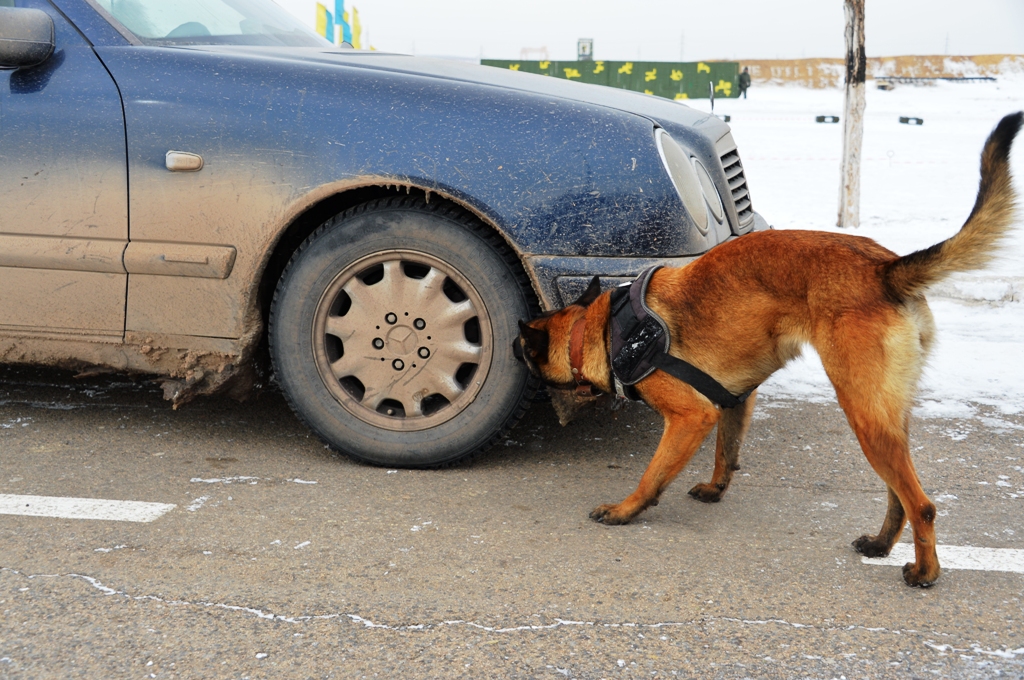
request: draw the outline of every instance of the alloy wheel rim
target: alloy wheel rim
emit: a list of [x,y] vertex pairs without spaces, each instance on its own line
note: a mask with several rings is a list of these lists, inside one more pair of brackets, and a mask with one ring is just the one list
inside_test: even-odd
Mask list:
[[416,431],[438,426],[462,413],[478,395],[490,369],[493,342],[489,316],[478,292],[458,270],[437,257],[419,251],[401,250],[369,255],[349,265],[328,284],[315,309],[313,327],[313,354],[319,375],[335,400],[352,415],[371,425],[393,431]]

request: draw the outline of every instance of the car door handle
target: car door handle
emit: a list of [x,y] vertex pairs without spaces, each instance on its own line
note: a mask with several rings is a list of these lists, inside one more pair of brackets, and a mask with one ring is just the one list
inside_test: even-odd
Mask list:
[[196,172],[202,169],[204,165],[203,159],[200,155],[187,152],[170,150],[165,155],[165,165],[168,170],[174,172]]

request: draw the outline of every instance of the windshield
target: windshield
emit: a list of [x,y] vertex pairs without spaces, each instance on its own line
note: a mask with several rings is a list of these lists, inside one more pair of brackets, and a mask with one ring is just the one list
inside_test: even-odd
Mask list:
[[327,47],[331,44],[271,0],[123,0],[93,0],[144,43],[152,45],[203,45],[224,44],[247,45],[276,45],[306,47]]

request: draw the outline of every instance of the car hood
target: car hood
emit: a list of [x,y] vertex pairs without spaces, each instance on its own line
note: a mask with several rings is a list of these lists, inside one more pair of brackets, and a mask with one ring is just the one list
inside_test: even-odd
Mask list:
[[267,59],[284,60],[415,75],[521,91],[607,107],[646,117],[657,123],[668,126],[681,125],[698,130],[714,142],[729,132],[729,127],[719,118],[675,101],[616,88],[569,81],[557,78],[451,60],[347,49],[327,50],[316,48],[226,46],[209,46],[203,45],[180,48]]

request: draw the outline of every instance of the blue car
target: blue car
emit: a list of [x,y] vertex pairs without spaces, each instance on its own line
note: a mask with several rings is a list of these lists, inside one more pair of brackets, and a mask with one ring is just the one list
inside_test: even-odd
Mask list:
[[486,448],[519,420],[537,387],[510,351],[519,320],[570,302],[595,273],[609,285],[628,280],[653,263],[684,265],[717,244],[769,226],[753,209],[731,130],[720,119],[668,100],[488,67],[350,49],[328,43],[268,0],[0,0],[0,362],[103,368],[158,376],[174,406],[216,391],[243,397],[261,382],[268,355],[276,380],[301,419],[331,446],[359,460],[381,465],[423,467],[448,464]]

